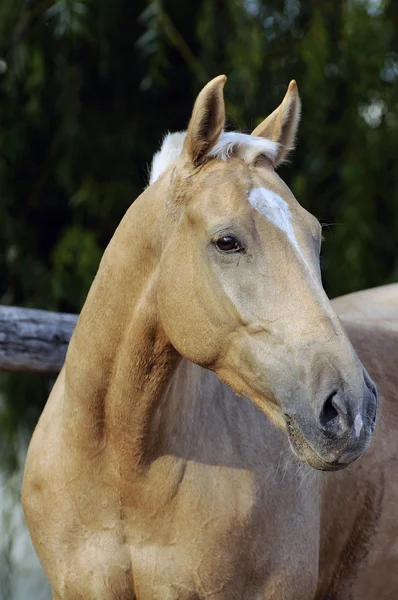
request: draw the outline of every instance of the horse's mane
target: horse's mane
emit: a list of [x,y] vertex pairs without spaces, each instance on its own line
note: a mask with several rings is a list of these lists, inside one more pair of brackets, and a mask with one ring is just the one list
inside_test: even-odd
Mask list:
[[[220,136],[217,142],[209,153],[209,157],[219,158],[224,161],[233,156],[238,156],[248,163],[252,163],[260,156],[264,156],[273,161],[276,156],[278,150],[279,144],[271,140],[238,132],[223,132]],[[158,179],[161,174],[172,164],[176,161],[182,150],[186,135],[186,131],[182,132],[168,133],[164,137],[159,151],[154,155],[151,166],[149,183],[151,184]]]

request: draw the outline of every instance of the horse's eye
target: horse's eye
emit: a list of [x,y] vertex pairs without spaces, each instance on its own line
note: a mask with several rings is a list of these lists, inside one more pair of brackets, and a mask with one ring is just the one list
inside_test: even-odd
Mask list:
[[216,240],[215,244],[218,249],[223,252],[239,252],[243,250],[243,248],[238,239],[233,236],[224,236]]

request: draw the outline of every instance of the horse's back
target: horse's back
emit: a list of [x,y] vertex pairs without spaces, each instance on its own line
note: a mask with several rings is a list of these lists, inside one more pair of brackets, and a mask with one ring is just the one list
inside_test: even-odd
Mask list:
[[398,284],[389,285],[354,293],[335,299],[332,303],[360,359],[377,385],[379,396],[378,422],[373,443],[358,465],[341,474],[346,486],[350,485],[349,478],[354,474],[356,490],[367,487],[377,501],[372,508],[372,517],[367,528],[370,533],[362,559],[355,575],[355,583],[352,590],[354,598],[392,598],[397,596],[398,580],[396,576],[398,561],[398,528],[396,516],[396,507],[398,503],[398,484],[395,477],[398,466],[398,404],[397,400],[398,380],[398,371],[396,367],[398,358]]
[[375,326],[386,327],[390,324],[393,329],[398,330],[398,283],[394,283],[345,295],[332,300],[332,305],[342,321],[366,322],[366,324],[373,323]]
[[341,320],[350,339],[361,360],[377,385],[382,405],[387,403],[389,411],[397,414],[397,426],[398,422],[398,405],[395,401],[398,385],[398,375],[396,367],[398,356],[398,283],[353,293],[337,298],[332,301],[333,306]]

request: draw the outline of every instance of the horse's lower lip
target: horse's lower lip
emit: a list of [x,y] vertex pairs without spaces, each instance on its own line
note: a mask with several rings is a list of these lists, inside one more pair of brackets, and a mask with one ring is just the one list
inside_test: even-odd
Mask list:
[[349,464],[347,463],[325,463],[325,466],[320,465],[318,466],[309,465],[317,469],[317,470],[330,472],[343,470],[349,466]]
[[337,471],[345,469],[350,463],[334,461],[330,462],[323,459],[313,448],[294,423],[293,419],[288,415],[285,414],[288,437],[293,451],[298,458],[313,468],[323,471]]
[[323,459],[308,445],[304,448],[298,449],[296,445],[293,441],[291,437],[289,436],[290,443],[293,451],[299,459],[307,464],[313,468],[317,470],[324,471],[337,471],[345,469],[350,463],[340,463],[335,461],[331,462],[328,462]]

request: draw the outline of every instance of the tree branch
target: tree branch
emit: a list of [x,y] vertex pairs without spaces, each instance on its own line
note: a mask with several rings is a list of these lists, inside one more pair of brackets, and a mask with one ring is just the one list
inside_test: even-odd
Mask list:
[[20,371],[42,373],[57,373],[63,365],[68,344],[76,324],[77,315],[13,307],[0,306],[0,371]]

